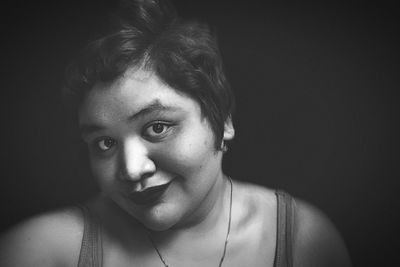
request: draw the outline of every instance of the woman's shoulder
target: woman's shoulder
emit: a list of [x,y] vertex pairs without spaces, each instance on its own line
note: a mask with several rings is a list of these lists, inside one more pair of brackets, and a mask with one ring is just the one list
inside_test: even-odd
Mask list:
[[283,206],[278,207],[278,195],[285,196],[283,201],[287,204],[291,200],[293,211],[292,221],[293,229],[292,243],[293,249],[293,259],[296,266],[351,266],[349,256],[344,242],[340,234],[334,225],[324,212],[317,208],[313,205],[284,191],[269,188],[259,185],[245,182],[235,181],[237,194],[240,196],[239,200],[244,204],[248,214],[243,214],[245,218],[252,218],[258,221],[262,220],[264,227],[268,228],[269,232],[277,230],[278,210],[283,208]]
[[0,266],[77,266],[83,234],[84,222],[82,211],[77,207],[69,207],[58,210],[47,212],[28,219],[14,226],[2,234],[0,240]]
[[268,222],[271,227],[275,227],[274,223],[276,219],[277,200],[275,190],[259,185],[252,183],[237,180],[234,181],[233,196],[234,206],[238,207],[236,211],[236,215],[246,221],[256,220],[258,221],[262,220],[264,224]]
[[303,200],[296,198],[294,202],[295,211],[294,215],[293,250],[293,254],[295,266],[351,266],[351,262],[349,256],[345,243],[337,229],[327,215],[319,209]]
[[230,246],[231,253],[237,255],[243,255],[247,258],[249,258],[258,263],[257,266],[261,264],[268,266],[272,266],[274,261],[276,238],[276,218],[277,210],[275,190],[273,190],[256,184],[235,180],[233,190],[232,226],[232,230],[233,237]]
[[238,180],[234,180],[234,188],[235,192],[240,198],[244,198],[252,202],[256,202],[261,205],[272,206],[276,205],[276,190],[260,185],[253,183]]

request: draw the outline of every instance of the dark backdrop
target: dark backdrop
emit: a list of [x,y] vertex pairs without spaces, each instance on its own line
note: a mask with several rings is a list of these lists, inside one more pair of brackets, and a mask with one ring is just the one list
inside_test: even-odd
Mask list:
[[[234,178],[285,190],[316,205],[330,217],[343,235],[355,266],[394,266],[396,253],[395,245],[399,235],[398,225],[399,201],[397,197],[399,173],[398,81],[396,76],[399,70],[398,9],[387,2],[357,5],[351,3],[278,5],[251,1],[239,3],[230,1],[182,1],[176,1],[178,11],[185,17],[205,20],[217,31],[228,77],[237,96],[237,110],[234,120],[237,134],[224,163],[225,170]],[[33,214],[86,199],[95,192],[84,158],[76,153],[79,148],[77,140],[73,139],[62,111],[59,89],[65,65],[84,43],[100,32],[105,23],[107,10],[114,5],[111,1],[53,1],[24,4],[20,1],[2,9],[1,24],[2,29],[1,134],[1,207],[2,211],[1,230]]]

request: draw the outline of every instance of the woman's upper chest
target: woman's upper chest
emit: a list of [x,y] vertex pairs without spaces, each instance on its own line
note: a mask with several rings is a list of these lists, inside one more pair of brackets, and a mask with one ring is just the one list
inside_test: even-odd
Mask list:
[[[232,225],[222,266],[239,266],[260,267],[273,266],[276,246],[276,205],[275,196],[249,188],[244,188],[238,187],[232,211]],[[225,238],[220,236],[215,238],[206,235],[203,240],[194,239],[187,241],[181,246],[181,250],[160,249],[149,237],[146,232],[140,231],[133,236],[126,235],[120,239],[114,239],[106,236],[103,240],[103,266],[165,266],[162,261],[165,261],[169,267],[189,266],[193,267],[200,266],[218,266],[222,256],[224,248]]]

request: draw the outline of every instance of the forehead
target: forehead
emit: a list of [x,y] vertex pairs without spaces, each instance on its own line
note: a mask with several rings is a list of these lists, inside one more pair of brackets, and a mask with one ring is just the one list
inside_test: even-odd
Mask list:
[[140,69],[128,69],[123,76],[113,82],[105,83],[99,82],[89,91],[82,104],[79,111],[79,123],[100,123],[110,121],[120,120],[128,117],[146,107],[155,103],[163,106],[174,107],[188,111],[192,111],[200,113],[200,108],[196,101],[184,94],[168,86],[152,72]]

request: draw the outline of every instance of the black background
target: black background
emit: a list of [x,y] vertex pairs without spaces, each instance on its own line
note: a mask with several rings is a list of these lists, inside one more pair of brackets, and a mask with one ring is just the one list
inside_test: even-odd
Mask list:
[[[175,1],[179,13],[184,17],[206,21],[217,31],[228,77],[235,91],[238,108],[234,118],[236,136],[224,163],[224,170],[234,178],[285,190],[316,205],[330,217],[343,235],[355,266],[395,266],[396,243],[399,236],[398,224],[399,202],[397,198],[399,171],[398,82],[399,62],[398,22],[399,10],[390,2],[356,5],[350,2],[329,4],[267,4],[262,1],[181,1]],[[1,230],[33,214],[84,200],[95,192],[84,157],[77,154],[78,142],[71,138],[68,124],[63,114],[59,89],[66,64],[86,42],[104,29],[107,11],[114,5],[113,1],[53,1],[27,4],[20,1],[2,7],[2,32],[1,131],[2,135],[1,172]]]

